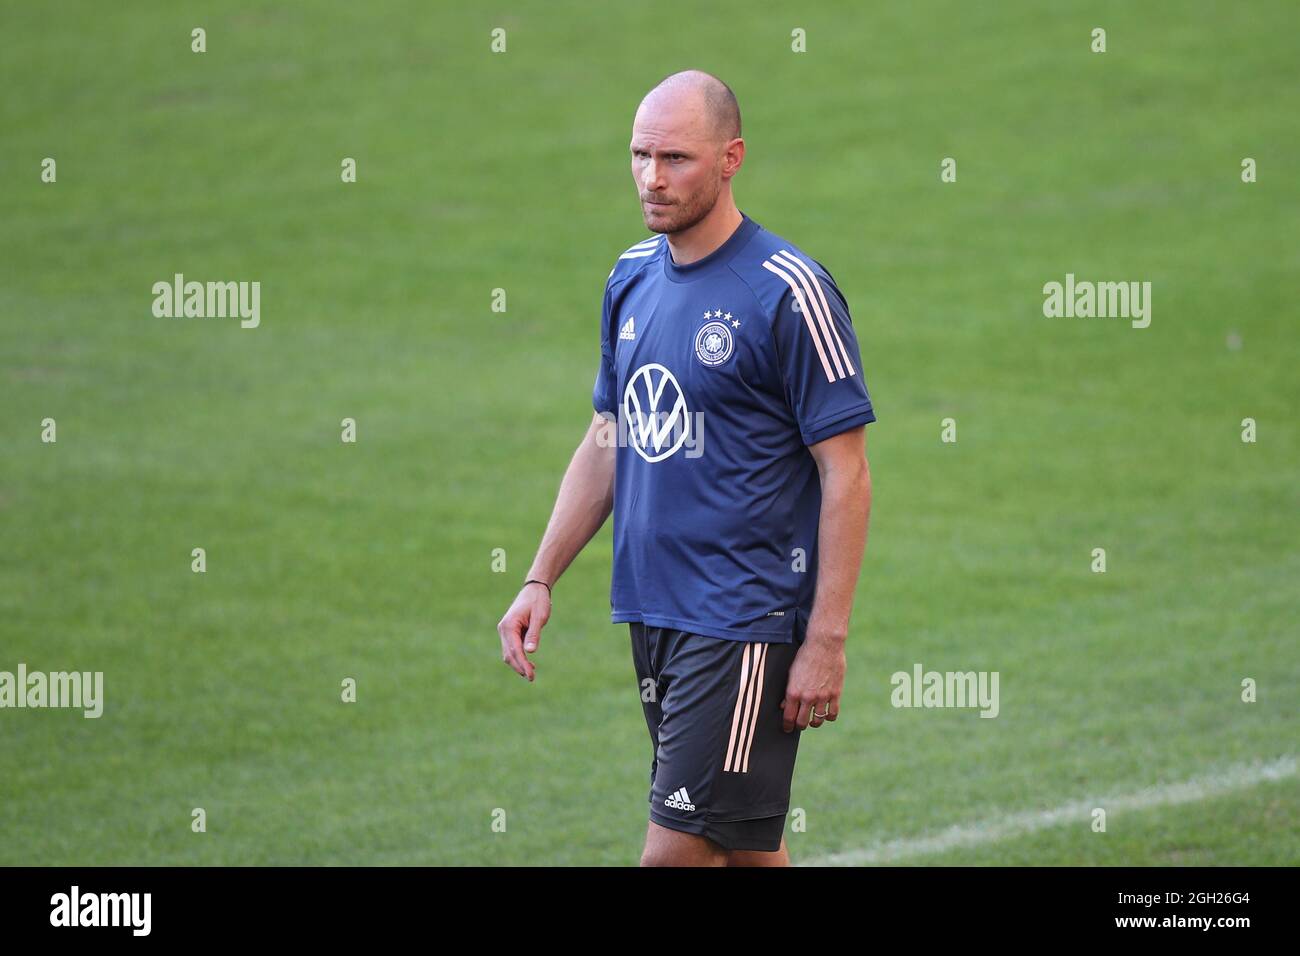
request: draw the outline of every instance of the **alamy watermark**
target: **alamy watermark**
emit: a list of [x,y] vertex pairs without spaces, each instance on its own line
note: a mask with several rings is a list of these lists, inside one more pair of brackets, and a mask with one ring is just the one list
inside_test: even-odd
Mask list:
[[206,282],[186,281],[182,273],[176,273],[171,282],[163,280],[153,283],[152,290],[154,297],[152,312],[156,318],[241,318],[241,328],[257,328],[260,323],[260,281],[210,281]]
[[891,694],[891,704],[896,708],[980,708],[981,718],[995,718],[999,712],[999,672],[980,671],[954,672],[925,671],[920,663],[915,663],[912,672],[898,671],[890,677],[894,689]]
[[25,663],[19,662],[16,673],[0,670],[0,708],[83,708],[85,718],[99,718],[103,711],[103,672],[28,672]]
[[72,885],[69,893],[57,893],[50,897],[51,910],[49,921],[52,927],[128,927],[134,936],[148,936],[151,931],[151,892],[113,893],[82,893],[78,885]]
[[1111,282],[1076,281],[1073,273],[1067,273],[1064,283],[1050,281],[1043,286],[1044,301],[1043,313],[1047,318],[1068,317],[1129,318],[1133,328],[1147,328],[1151,321],[1151,281],[1127,281]]
[[616,421],[607,417],[604,425],[599,428],[595,437],[598,447],[631,447],[648,462],[656,462],[672,456],[681,450],[686,458],[699,458],[704,454],[705,440],[705,415],[703,411],[690,413],[681,408],[665,411],[633,412],[628,416],[620,408]]

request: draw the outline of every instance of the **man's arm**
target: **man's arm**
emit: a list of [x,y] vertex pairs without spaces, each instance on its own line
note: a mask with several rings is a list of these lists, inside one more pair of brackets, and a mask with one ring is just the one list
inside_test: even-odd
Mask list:
[[820,473],[822,495],[818,540],[817,584],[807,637],[822,640],[832,640],[842,644],[847,637],[851,611],[867,536],[871,499],[870,467],[865,454],[865,426],[858,426],[810,447]]
[[[865,453],[865,426],[855,427],[809,447],[820,473],[822,495],[818,537],[817,584],[807,633],[791,667],[784,703],[784,729],[807,728],[812,711],[829,714],[825,719],[835,720],[838,714],[846,664],[845,646],[853,600],[866,541],[871,501],[870,469]],[[812,727],[821,726],[822,718],[812,718]]]
[[[563,478],[551,516],[526,580],[541,580],[552,586],[603,524],[612,510],[616,447],[610,431],[614,426],[597,413],[572,458]],[[540,631],[550,617],[550,590],[538,584],[524,586],[498,625],[502,646],[502,660],[531,682],[534,678],[535,666],[525,655],[537,649]]]

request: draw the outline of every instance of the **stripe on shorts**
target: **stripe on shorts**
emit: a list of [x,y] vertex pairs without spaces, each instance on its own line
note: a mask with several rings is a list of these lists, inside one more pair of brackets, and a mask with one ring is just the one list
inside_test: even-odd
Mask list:
[[763,682],[768,643],[746,643],[742,654],[741,675],[723,772],[747,773],[750,752],[752,748],[763,691]]

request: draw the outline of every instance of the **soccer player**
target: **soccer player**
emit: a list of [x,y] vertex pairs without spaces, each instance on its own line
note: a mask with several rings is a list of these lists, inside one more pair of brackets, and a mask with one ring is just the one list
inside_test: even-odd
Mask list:
[[649,237],[618,256],[604,290],[593,419],[563,478],[551,518],[522,588],[498,626],[504,661],[529,681],[557,579],[613,511],[612,621],[629,624],[633,662],[652,745],[650,818],[641,865],[789,865],[783,833],[800,733],[838,718],[846,664],[845,640],[869,522],[870,488],[864,425],[875,420],[847,304],[827,270],[793,244],[768,231],[736,207],[731,184],[746,154],[736,99],[726,83],[693,69],[669,76],[645,96],[635,115],[629,157]]

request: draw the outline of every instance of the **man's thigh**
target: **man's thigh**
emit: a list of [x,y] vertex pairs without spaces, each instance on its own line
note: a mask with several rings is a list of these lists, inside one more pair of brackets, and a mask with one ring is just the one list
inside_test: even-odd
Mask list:
[[779,847],[776,851],[732,850],[728,852],[728,866],[735,867],[788,867],[790,863],[786,842],[783,835]]
[[703,836],[667,828],[649,821],[644,850],[641,859],[641,866],[727,866],[729,861],[729,852],[711,840]]
[[[639,679],[653,681],[655,700],[643,701],[654,750],[650,799],[651,833],[663,830],[701,839],[720,849],[779,853],[799,733],[783,733],[780,703],[796,645],[743,644],[658,628],[637,628],[632,634]],[[688,839],[684,846],[703,845]]]
[[641,866],[720,866],[743,867],[789,867],[788,851],[783,836],[778,850],[769,852],[750,850],[727,850],[708,838],[663,827],[651,821],[648,825],[644,850],[641,859]]

